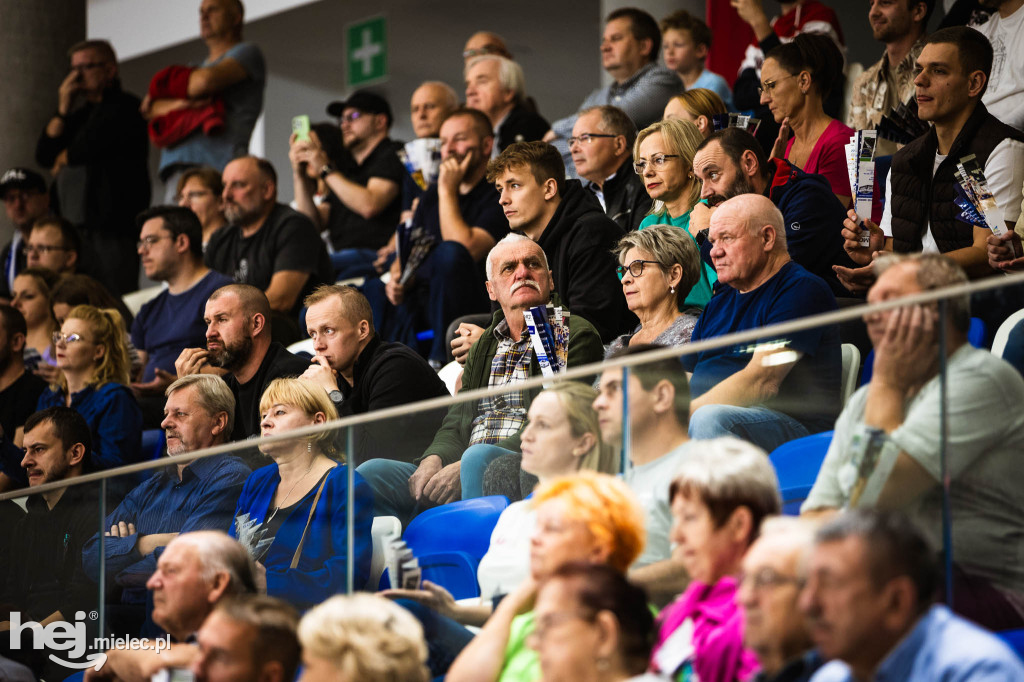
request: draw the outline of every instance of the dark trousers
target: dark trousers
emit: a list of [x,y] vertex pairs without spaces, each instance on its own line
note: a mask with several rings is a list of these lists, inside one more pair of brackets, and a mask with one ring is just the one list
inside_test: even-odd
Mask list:
[[489,311],[489,301],[479,269],[466,248],[457,242],[443,241],[433,250],[417,270],[414,283],[409,289],[402,304],[394,307],[385,295],[384,284],[378,279],[368,280],[362,288],[370,303],[377,329],[385,340],[402,342],[424,353],[416,336],[422,332],[429,331],[433,334],[432,340],[421,345],[430,349],[424,354],[430,359],[442,364],[446,361],[445,335],[448,325],[460,316]]

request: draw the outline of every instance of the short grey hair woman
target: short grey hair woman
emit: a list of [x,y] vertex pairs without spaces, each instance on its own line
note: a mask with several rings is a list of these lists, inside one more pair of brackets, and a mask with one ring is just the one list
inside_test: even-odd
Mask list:
[[626,346],[638,344],[679,345],[689,342],[694,327],[701,312],[701,308],[684,306],[684,302],[701,277],[701,263],[696,244],[685,232],[671,225],[654,225],[643,230],[629,233],[620,240],[613,251],[621,265],[617,269],[628,308],[639,318],[640,324],[632,333],[623,335],[612,341],[608,348],[608,354]]

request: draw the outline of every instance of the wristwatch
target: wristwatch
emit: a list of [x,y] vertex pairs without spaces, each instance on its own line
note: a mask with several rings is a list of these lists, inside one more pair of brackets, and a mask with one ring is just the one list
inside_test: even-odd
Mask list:
[[319,175],[322,180],[326,180],[327,177],[333,173],[337,172],[337,169],[333,167],[330,163],[323,165],[320,171]]
[[332,403],[336,404],[341,404],[345,398],[339,389],[335,389],[328,392],[328,396]]

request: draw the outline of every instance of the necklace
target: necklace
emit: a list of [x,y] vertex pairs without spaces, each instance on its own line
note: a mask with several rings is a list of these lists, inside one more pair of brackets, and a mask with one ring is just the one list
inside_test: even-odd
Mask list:
[[277,506],[273,508],[270,514],[264,523],[269,523],[276,515],[281,508],[288,505],[284,504],[296,487],[310,472],[316,458],[314,456],[311,460],[305,472],[293,484],[286,495],[282,497],[280,502]]

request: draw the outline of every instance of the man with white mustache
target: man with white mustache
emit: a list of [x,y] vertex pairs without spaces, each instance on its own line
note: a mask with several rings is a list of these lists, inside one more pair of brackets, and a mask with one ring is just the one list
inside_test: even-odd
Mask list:
[[[135,605],[135,630],[145,617],[149,626],[149,614],[143,611],[146,600],[146,582],[156,569],[156,548],[165,546],[180,533],[199,530],[222,530],[230,526],[237,499],[250,470],[237,456],[217,455],[212,457],[177,463],[159,470],[129,493],[122,502],[105,520],[103,542],[97,532],[83,547],[83,565],[91,578],[98,580],[101,546],[106,558],[106,574],[111,586],[121,586],[121,605]],[[224,380],[215,375],[195,374],[182,377],[168,387],[162,427],[166,433],[167,455],[172,456],[198,451],[228,442],[235,417],[235,399]],[[146,635],[159,633],[146,631]]]
[[[474,402],[462,402],[451,407],[433,441],[423,454],[412,463],[379,459],[367,461],[357,469],[374,490],[374,515],[395,515],[405,524],[420,511],[436,505],[482,495],[482,477],[488,463],[502,454],[519,451],[519,434],[525,425],[527,409],[536,391],[518,391]],[[491,324],[469,350],[462,381],[465,390],[493,387],[523,381],[540,373],[526,328],[523,311],[552,301],[552,277],[543,249],[526,236],[512,233],[500,240],[488,254],[486,266],[488,296],[502,308],[493,315]],[[603,347],[595,328],[581,317],[571,314],[569,322],[568,366],[576,366],[598,361],[603,357]]]

